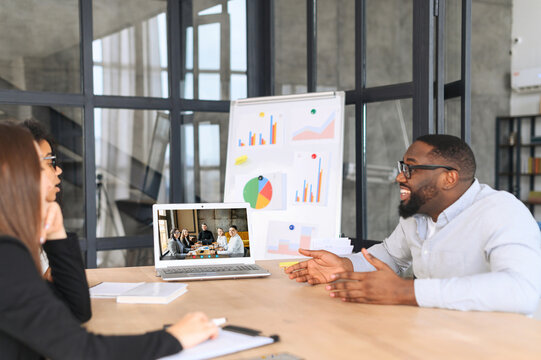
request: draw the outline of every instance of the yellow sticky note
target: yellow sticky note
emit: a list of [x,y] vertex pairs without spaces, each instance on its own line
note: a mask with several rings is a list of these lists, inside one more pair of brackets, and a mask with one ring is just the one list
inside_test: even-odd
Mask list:
[[238,157],[235,159],[235,165],[239,165],[247,161],[248,158],[247,155],[243,155]]
[[293,261],[291,262],[283,262],[279,263],[279,266],[283,268],[291,266],[296,264],[300,262],[298,261]]

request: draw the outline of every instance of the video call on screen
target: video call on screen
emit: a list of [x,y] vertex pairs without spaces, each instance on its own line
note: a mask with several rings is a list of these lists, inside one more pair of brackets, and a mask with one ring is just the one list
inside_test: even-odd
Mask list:
[[246,208],[237,209],[167,210],[158,210],[158,220],[160,251],[160,260],[170,260],[213,259],[250,256],[250,249]]

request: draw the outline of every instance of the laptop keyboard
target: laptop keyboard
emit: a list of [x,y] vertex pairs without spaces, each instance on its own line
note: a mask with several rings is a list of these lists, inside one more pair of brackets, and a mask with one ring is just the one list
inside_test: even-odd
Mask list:
[[229,265],[218,265],[208,266],[186,267],[171,267],[161,270],[166,274],[189,273],[202,273],[211,272],[215,273],[218,272],[245,271],[256,270],[262,269],[257,265],[253,264],[244,264],[240,265],[234,264]]

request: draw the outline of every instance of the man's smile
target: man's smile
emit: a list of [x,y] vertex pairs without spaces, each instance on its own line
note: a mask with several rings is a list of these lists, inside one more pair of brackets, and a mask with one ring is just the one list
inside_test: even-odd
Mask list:
[[405,201],[409,199],[411,195],[411,190],[407,188],[404,186],[400,186],[400,197],[401,201]]

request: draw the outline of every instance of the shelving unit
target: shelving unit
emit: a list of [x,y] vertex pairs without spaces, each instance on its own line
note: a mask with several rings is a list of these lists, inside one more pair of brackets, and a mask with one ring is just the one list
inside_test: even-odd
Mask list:
[[541,191],[541,167],[537,172],[529,171],[528,166],[528,158],[541,158],[541,142],[532,143],[532,138],[541,136],[541,114],[532,115],[511,117],[496,117],[496,123],[495,162],[495,188],[508,191],[513,194],[527,205],[534,216],[536,208],[541,204],[540,200],[532,202],[528,200],[531,191]]

